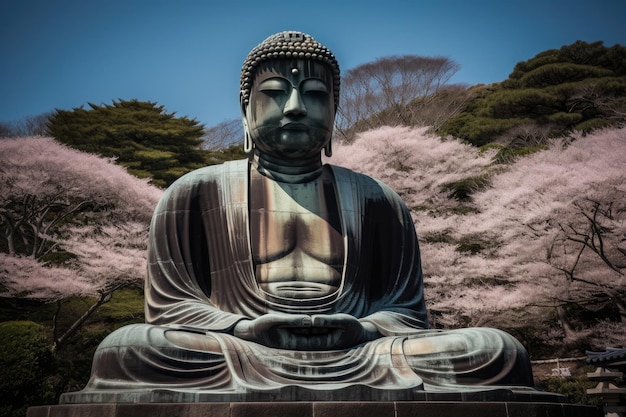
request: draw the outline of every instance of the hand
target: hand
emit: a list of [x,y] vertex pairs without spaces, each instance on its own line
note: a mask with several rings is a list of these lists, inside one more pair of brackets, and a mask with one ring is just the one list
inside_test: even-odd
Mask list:
[[235,327],[234,335],[243,339],[253,341],[269,347],[298,350],[335,350],[355,346],[359,344],[376,338],[380,336],[374,325],[367,323],[362,323],[353,316],[346,314],[315,315],[311,316],[296,314],[291,315],[285,314],[267,314],[256,319],[240,321]]
[[359,321],[357,318],[348,314],[338,313],[340,314],[316,315],[312,316],[312,329],[328,329],[327,337],[323,344],[328,349],[340,349],[355,346],[368,341],[373,340],[381,336],[377,329],[373,324]]
[[236,324],[233,332],[234,336],[270,347],[289,349],[297,349],[294,343],[293,336],[287,329],[294,328],[310,328],[312,321],[311,316],[302,314],[285,314],[269,313],[255,319],[249,320],[242,320]]

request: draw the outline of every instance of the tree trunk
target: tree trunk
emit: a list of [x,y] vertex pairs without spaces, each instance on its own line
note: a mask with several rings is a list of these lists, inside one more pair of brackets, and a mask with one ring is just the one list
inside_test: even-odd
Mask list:
[[9,255],[14,256],[15,254],[14,232],[12,229],[7,235],[7,239],[8,251]]
[[567,314],[563,306],[557,306],[556,309],[558,318],[565,335],[565,340],[575,340],[577,332],[575,330],[572,326],[567,316]]
[[68,330],[63,333],[60,337],[56,336],[58,331],[57,324],[57,318],[60,311],[60,303],[59,305],[53,319],[53,328],[54,342],[52,350],[55,352],[66,342],[68,338],[78,331],[87,320],[96,310],[101,305],[110,301],[113,292],[122,286],[116,286],[114,289],[101,293],[97,301],[78,319],[72,324]]

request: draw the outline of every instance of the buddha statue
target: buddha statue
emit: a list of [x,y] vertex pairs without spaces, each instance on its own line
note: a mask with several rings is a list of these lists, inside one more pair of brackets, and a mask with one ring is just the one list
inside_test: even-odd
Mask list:
[[166,190],[154,213],[150,230],[145,301],[146,324],[127,325],[107,336],[95,354],[91,378],[83,392],[64,394],[63,402],[138,401],[132,393],[177,392],[183,400],[256,399],[288,392],[313,393],[308,398],[339,398],[352,387],[368,399],[417,398],[423,392],[477,391],[506,387],[532,387],[533,379],[527,353],[517,340],[505,332],[484,327],[441,331],[428,329],[419,246],[410,213],[397,194],[387,186],[371,177],[322,162],[321,154],[332,155],[331,139],[340,90],[340,69],[333,54],[309,35],[298,32],[283,32],[271,36],[251,51],[242,68],[240,98],[248,159],[203,168],[183,176]]

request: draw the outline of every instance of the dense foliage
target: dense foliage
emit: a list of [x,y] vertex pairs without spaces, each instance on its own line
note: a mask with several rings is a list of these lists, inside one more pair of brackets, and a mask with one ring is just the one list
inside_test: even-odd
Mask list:
[[139,288],[125,288],[115,292],[109,302],[103,305],[96,311],[61,349],[51,351],[51,329],[54,315],[57,314],[57,326],[63,331],[74,324],[94,302],[93,297],[68,297],[59,305],[29,299],[0,297],[0,383],[0,417],[24,417],[28,406],[58,403],[59,395],[63,393],[82,389],[89,378],[92,360],[96,348],[105,336],[120,326],[144,321],[143,310],[143,294]]
[[624,121],[626,117],[626,47],[618,45],[607,47],[601,42],[589,43],[578,41],[557,49],[544,51],[531,59],[517,64],[507,80],[488,86],[475,86],[472,90],[475,98],[469,102],[464,111],[444,124],[440,131],[444,135],[448,134],[479,146],[499,140],[509,141],[516,139],[516,128],[526,125],[540,126],[540,133],[532,135],[533,140],[562,135],[574,130],[585,132],[598,128],[611,126]]
[[49,119],[48,133],[63,143],[80,150],[108,157],[115,157],[120,164],[128,168],[129,172],[141,178],[151,178],[154,185],[166,186],[185,173],[205,165],[205,153],[200,149],[203,126],[195,120],[165,112],[164,107],[151,102],[144,102],[136,100],[119,100],[110,105],[101,105],[89,104],[90,109],[78,108],[71,110],[56,110]]
[[2,401],[0,405],[0,415],[4,417],[23,417],[26,413],[28,406],[54,401],[57,394],[54,390],[52,378],[56,370],[56,363],[49,348],[43,326],[29,321],[7,321],[0,323],[0,370],[0,397]]

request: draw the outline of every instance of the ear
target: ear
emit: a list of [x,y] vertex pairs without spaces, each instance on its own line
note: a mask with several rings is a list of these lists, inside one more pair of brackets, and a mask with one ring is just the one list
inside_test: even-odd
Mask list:
[[244,103],[243,92],[242,90],[240,93],[240,109],[243,116],[245,117],[247,108],[247,105]]
[[243,149],[245,153],[250,154],[254,148],[254,144],[251,138],[249,130],[249,124],[247,118],[247,113],[248,105],[247,107],[240,98],[240,103],[242,115],[242,121],[244,133],[244,138]]
[[242,122],[244,131],[247,132],[249,131],[249,125],[247,117],[245,112],[243,112],[242,115]]
[[243,125],[244,126],[244,130],[248,130],[247,113],[247,109],[248,111],[249,104],[245,104],[243,98],[242,93],[240,93],[240,107]]

